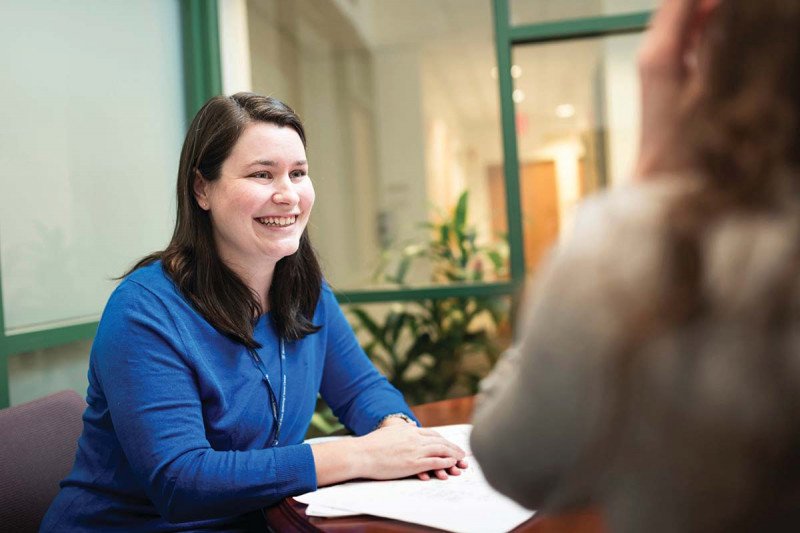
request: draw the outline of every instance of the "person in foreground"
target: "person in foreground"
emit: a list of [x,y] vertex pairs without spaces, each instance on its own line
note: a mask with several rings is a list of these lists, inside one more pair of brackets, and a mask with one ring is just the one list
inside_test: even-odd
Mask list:
[[[178,175],[177,222],[169,247],[142,259],[114,291],[103,314],[90,356],[88,406],[74,466],[42,523],[42,531],[94,531],[265,530],[260,509],[287,497],[353,478],[389,479],[410,476],[448,478],[466,467],[463,451],[431,430],[419,428],[401,394],[380,375],[365,356],[321,274],[306,228],[315,197],[306,159],[304,129],[296,113],[278,100],[244,92],[207,101],[191,124],[182,151]],[[302,444],[319,392],[349,429],[361,437],[314,445]]]
[[526,507],[553,512],[590,505],[602,510],[609,530],[621,532],[691,532],[796,531],[800,522],[800,30],[800,3],[795,0],[666,0],[655,17],[640,54],[643,106],[642,136],[636,182],[589,200],[581,207],[573,234],[555,249],[539,273],[521,324],[520,339],[485,382],[474,417],[471,447],[490,484]]

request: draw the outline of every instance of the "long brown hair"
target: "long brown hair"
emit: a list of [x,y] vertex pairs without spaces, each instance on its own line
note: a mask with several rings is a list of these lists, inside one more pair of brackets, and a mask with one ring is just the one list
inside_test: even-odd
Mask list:
[[[690,165],[700,178],[700,185],[692,194],[683,197],[668,210],[668,254],[673,284],[667,291],[669,322],[688,321],[704,312],[702,279],[704,271],[701,244],[706,235],[721,221],[733,215],[775,217],[797,212],[800,202],[800,30],[800,2],[793,0],[722,0],[704,35],[705,66],[699,95],[682,112],[683,132],[675,151],[689,154]],[[787,295],[800,279],[795,273],[797,265],[788,261],[785,271],[775,275],[771,295]],[[790,305],[786,298],[768,298],[776,306]],[[798,241],[796,253],[800,259],[800,245]]]
[[[674,152],[687,154],[699,185],[667,207],[665,219],[665,279],[662,295],[650,316],[639,317],[616,364],[617,398],[611,432],[626,432],[631,439],[618,453],[635,455],[642,441],[632,437],[643,422],[657,426],[663,458],[648,456],[632,469],[654,461],[666,468],[697,507],[685,509],[686,531],[783,531],[797,526],[783,520],[800,520],[800,387],[797,332],[800,316],[800,27],[800,3],[796,0],[722,0],[702,39],[701,83],[699,95],[681,111],[682,133]],[[759,294],[750,295],[743,312],[719,308],[709,289],[708,238],[733,219],[753,221],[784,221],[789,251],[768,280],[759,280]],[[646,392],[652,403],[643,407],[640,379],[647,360],[667,355],[676,361],[672,385],[677,389],[667,393]],[[730,372],[745,375],[747,387],[734,391],[710,390],[701,373],[712,358],[725,363]],[[714,406],[746,405],[759,416],[712,420],[694,400],[699,398]],[[607,436],[606,447],[615,439]]]
[[[194,195],[193,182],[198,174],[210,182],[219,178],[222,165],[248,124],[257,121],[294,129],[306,147],[306,138],[302,122],[291,108],[277,99],[250,93],[238,93],[231,96],[219,96],[212,98],[198,111],[189,128],[181,153],[177,184],[177,214],[175,228],[170,242],[165,250],[153,253],[139,260],[126,275],[141,267],[160,259],[163,267],[194,306],[217,330],[250,348],[260,347],[253,337],[254,319],[262,313],[259,299],[221,259],[214,243],[210,215],[198,205]],[[276,265],[268,297],[271,318],[279,335],[288,340],[297,340],[320,329],[312,321],[322,285],[322,274],[306,229],[302,234],[297,252],[280,260]]]
[[800,30],[800,3],[790,0],[722,0],[704,36],[705,67],[699,96],[682,111],[683,133],[675,150],[689,155],[690,165],[700,178],[700,187],[669,210],[667,220],[670,236],[672,278],[677,284],[669,290],[674,304],[669,311],[674,320],[688,319],[702,309],[700,241],[714,223],[731,214],[779,214],[800,203]]

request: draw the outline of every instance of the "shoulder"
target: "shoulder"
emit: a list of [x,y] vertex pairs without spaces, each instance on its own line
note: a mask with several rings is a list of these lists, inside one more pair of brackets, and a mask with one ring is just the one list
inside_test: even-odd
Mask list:
[[599,236],[607,236],[615,231],[624,230],[641,233],[654,231],[661,226],[668,207],[680,196],[690,194],[696,187],[696,183],[693,179],[678,177],[665,177],[654,181],[629,184],[610,189],[589,198],[579,207],[576,217],[575,230],[579,235],[587,233]]
[[177,288],[172,280],[165,271],[160,260],[158,260],[150,264],[137,269],[126,276],[120,286],[126,284],[135,286],[155,294],[176,292]]
[[167,345],[177,347],[181,344],[180,337],[175,325],[174,312],[169,303],[169,293],[164,280],[160,279],[161,266],[153,264],[138,269],[126,277],[111,294],[102,314],[95,337],[92,349],[92,364],[98,364],[107,371],[111,371],[110,366],[121,360],[130,361],[147,359],[148,347]]
[[600,310],[606,313],[621,306],[625,307],[647,300],[658,291],[664,278],[666,215],[675,198],[692,190],[691,182],[676,179],[639,183],[618,187],[588,198],[577,209],[572,227],[566,229],[560,241],[539,269],[528,292],[527,301],[542,305],[588,313]]
[[326,337],[337,336],[344,333],[348,335],[352,334],[352,330],[333,289],[325,280],[323,280],[315,318],[315,324],[322,327]]
[[172,313],[171,309],[186,307],[185,300],[169,276],[163,269],[159,260],[148,265],[139,268],[125,277],[112,293],[104,310],[102,322],[120,320],[141,319],[146,316],[153,317],[161,316],[166,317]]
[[326,302],[331,300],[336,301],[336,297],[333,290],[330,286],[327,280],[323,279],[321,285],[320,295],[319,300],[320,303]]
[[323,278],[316,310],[317,320],[325,320],[326,317],[330,317],[333,309],[339,309],[338,301],[334,292],[326,280],[325,281]]
[[676,199],[691,192],[695,186],[693,180],[678,178],[665,178],[655,181],[621,186],[590,197],[577,210],[573,227],[567,231],[556,251],[556,255],[571,261],[584,261],[613,264],[616,269],[625,269],[626,265],[634,267],[657,260],[664,242],[663,235],[666,228],[665,219],[669,208]]

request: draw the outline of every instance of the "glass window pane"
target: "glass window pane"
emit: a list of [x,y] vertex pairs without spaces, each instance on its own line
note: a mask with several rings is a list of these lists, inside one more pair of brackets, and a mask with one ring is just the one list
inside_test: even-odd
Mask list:
[[580,199],[603,186],[619,184],[629,179],[638,145],[639,117],[639,89],[635,58],[642,38],[642,33],[629,35],[520,46],[513,48],[515,110],[517,128],[526,270],[532,270],[550,245],[571,225],[574,207]]
[[179,5],[177,1],[147,0],[128,2],[42,0],[35,2],[3,2],[0,19],[0,209],[0,255],[2,259],[2,288],[6,330],[11,333],[97,319],[115,281],[136,258],[163,247],[171,231],[174,214],[174,182],[185,124]]
[[411,405],[477,393],[478,383],[490,370],[503,350],[511,344],[510,312],[511,298],[507,296],[485,298],[472,297],[356,305],[345,305],[344,309],[363,347],[376,366],[405,396]]
[[[506,241],[496,233],[495,219],[505,219],[504,188],[493,176],[502,163],[501,134],[493,36],[491,3],[485,0],[382,1],[350,3],[333,1],[251,0],[247,3],[253,90],[281,98],[294,107],[307,125],[309,169],[318,193],[310,228],[328,278],[338,290],[395,285],[396,280],[414,286],[477,280],[508,279]],[[446,229],[462,192],[468,191],[465,227]],[[445,231],[449,250],[439,245]]]
[[661,0],[509,0],[511,25],[520,25],[559,20],[622,14],[655,10]]
[[88,386],[87,372],[92,340],[83,340],[41,350],[10,355],[8,359],[8,367],[10,404],[15,405],[27,402],[66,389],[71,389],[77,392],[81,397],[85,397]]

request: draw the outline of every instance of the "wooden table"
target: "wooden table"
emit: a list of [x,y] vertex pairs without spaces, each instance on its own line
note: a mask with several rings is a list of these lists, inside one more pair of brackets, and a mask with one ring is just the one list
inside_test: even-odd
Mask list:
[[[353,517],[329,518],[307,517],[304,513],[306,506],[297,502],[291,498],[287,498],[277,505],[266,510],[267,519],[271,529],[277,532],[374,533],[385,532],[440,531],[432,528],[398,521],[363,515]],[[538,514],[513,531],[515,532],[534,533],[602,533],[604,529],[600,513],[592,510],[553,516],[545,516]],[[413,408],[416,415],[424,426],[435,426],[470,422],[473,405],[473,397],[467,397],[426,404]]]

